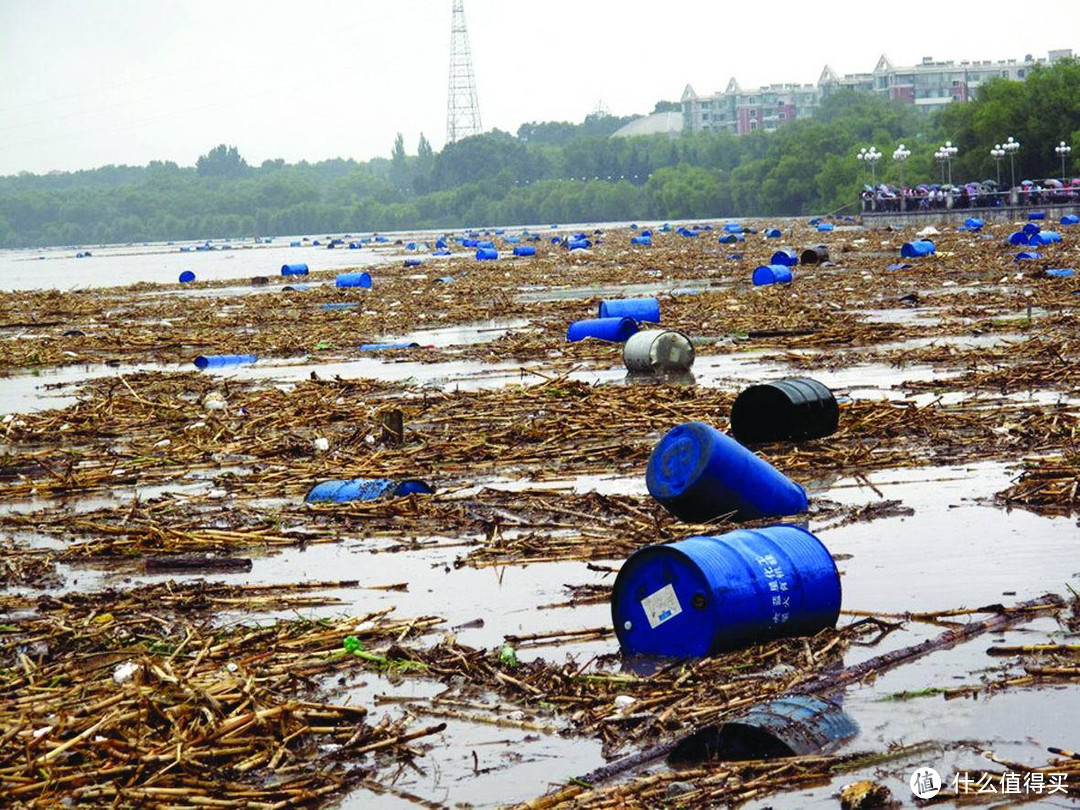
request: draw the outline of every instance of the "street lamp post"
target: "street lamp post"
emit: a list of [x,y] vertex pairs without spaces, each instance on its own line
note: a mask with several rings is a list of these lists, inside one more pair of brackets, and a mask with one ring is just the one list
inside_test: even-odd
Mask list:
[[1002,146],[1004,150],[1008,155],[1010,159],[1011,188],[1015,188],[1016,184],[1015,179],[1015,171],[1014,158],[1021,145],[1019,141],[1015,141],[1013,137],[1009,136],[1006,141]]
[[872,185],[876,187],[876,165],[883,155],[873,145],[869,149],[865,148],[860,149],[857,159],[864,162],[870,166],[872,174]]
[[1061,141],[1059,145],[1055,148],[1055,152],[1060,156],[1062,170],[1061,173],[1063,187],[1068,185],[1066,178],[1066,158],[1071,152],[1071,146],[1067,145],[1065,141]]
[[942,148],[938,151],[942,152],[944,164],[947,170],[948,178],[948,185],[952,186],[951,165],[951,161],[958,152],[958,148],[953,145],[951,141],[947,141]]
[[948,158],[947,152],[946,152],[944,147],[940,147],[935,151],[934,156],[935,160],[938,161],[941,172],[941,184],[945,186],[945,164]]
[[905,163],[911,154],[911,150],[907,149],[902,142],[893,153],[892,156],[899,166],[900,188],[900,211],[906,210],[906,198],[904,182],[904,169]]
[[990,154],[995,161],[997,173],[997,182],[999,188],[1000,186],[1000,164],[1006,153],[1001,144],[997,144],[990,150]]

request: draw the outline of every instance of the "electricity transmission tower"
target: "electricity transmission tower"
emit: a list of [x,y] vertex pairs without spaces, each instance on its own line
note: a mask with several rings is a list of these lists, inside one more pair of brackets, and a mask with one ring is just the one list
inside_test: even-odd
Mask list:
[[448,144],[469,136],[480,134],[482,129],[479,105],[477,98],[474,74],[462,0],[453,0],[449,84],[447,112],[447,133],[446,140]]

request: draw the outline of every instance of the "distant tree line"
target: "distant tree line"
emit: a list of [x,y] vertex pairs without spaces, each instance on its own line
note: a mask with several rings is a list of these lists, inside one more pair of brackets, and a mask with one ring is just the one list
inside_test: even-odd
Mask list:
[[[1052,146],[1063,139],[1080,148],[1080,63],[1068,60],[1034,70],[1026,83],[996,80],[980,88],[974,103],[952,105],[931,119],[908,104],[845,91],[827,98],[816,118],[796,121],[774,132],[759,131],[744,137],[712,133],[611,138],[611,133],[631,119],[593,114],[582,123],[538,122],[523,124],[514,135],[498,130],[452,143],[436,153],[423,135],[411,156],[399,134],[389,156],[362,162],[339,159],[289,164],[280,159],[249,166],[235,147],[220,145],[199,158],[194,168],[157,160],[144,167],[108,166],[93,170],[0,178],[0,246],[11,247],[386,230],[631,219],[654,220],[827,213],[853,203],[870,174],[854,157],[859,147],[874,145],[886,155],[877,168],[877,179],[896,183],[902,167],[890,158],[895,146],[902,141],[914,152],[902,169],[907,183],[932,182],[939,174],[932,154],[947,136],[960,148],[953,165],[954,180],[994,177],[989,147],[1011,134],[1024,145],[1019,157],[1025,176],[1057,176],[1061,170]],[[672,110],[671,102],[659,102],[656,111]]]

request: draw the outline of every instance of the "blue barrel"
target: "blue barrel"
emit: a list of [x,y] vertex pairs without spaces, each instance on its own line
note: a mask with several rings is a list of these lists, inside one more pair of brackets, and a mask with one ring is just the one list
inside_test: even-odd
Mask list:
[[1075,272],[1073,268],[1052,268],[1046,270],[1046,275],[1050,277],[1060,277],[1062,278],[1074,276]]
[[505,229],[498,228],[494,230],[495,235],[501,235],[505,233]]
[[782,234],[781,230],[774,228],[764,230],[764,237],[768,239],[780,238]]
[[494,241],[479,241],[476,246],[482,249],[494,249],[495,247]]
[[745,237],[740,233],[726,233],[718,238],[718,242],[721,244],[733,244],[743,242],[745,242]]
[[904,263],[894,263],[886,267],[886,271],[895,271],[902,270],[911,269],[911,265]]
[[358,241],[352,241],[348,243],[348,248],[351,250],[355,250],[362,249],[362,243]]
[[421,259],[407,259],[404,263],[404,268],[413,268],[422,266],[423,262]]
[[534,246],[528,245],[516,245],[513,249],[513,255],[519,257],[530,257],[536,255],[536,250]]
[[812,635],[836,624],[841,606],[841,583],[836,566],[827,548],[810,531],[791,525],[778,525],[756,530],[738,530],[718,536],[695,536],[673,544],[648,546],[634,553],[622,566],[613,585],[611,608],[615,631],[624,653],[682,657],[698,657],[783,637]]
[[834,225],[831,223],[821,223],[817,225],[817,230],[820,232],[830,232],[834,230]]
[[574,239],[566,242],[566,247],[571,250],[578,249],[586,249],[591,247],[591,242],[587,239]]
[[980,230],[985,224],[983,220],[979,218],[970,217],[965,220],[965,226],[970,230]]
[[790,283],[793,278],[791,268],[784,265],[774,264],[756,267],[752,277],[752,281],[755,286],[760,286],[778,283]]
[[605,318],[584,320],[571,323],[568,328],[567,337],[568,342],[576,342],[590,337],[611,342],[624,342],[638,330],[637,324],[632,317],[609,317]]
[[285,276],[294,275],[308,275],[308,265],[304,263],[293,263],[291,264],[284,264],[281,268],[281,275]]
[[331,480],[314,485],[306,494],[305,502],[340,502],[373,500],[383,496],[398,497],[416,493],[425,494],[432,494],[434,490],[425,482],[418,479],[409,479],[401,481],[390,479],[352,479],[348,480]]
[[636,298],[630,299],[602,300],[599,305],[598,318],[630,317],[639,322],[646,321],[652,323],[660,323],[660,305],[657,298]]
[[197,369],[202,370],[233,365],[248,364],[257,362],[257,356],[252,354],[245,354],[241,355],[221,355],[199,356],[195,358],[194,363]]
[[325,303],[321,305],[321,309],[325,311],[347,310],[358,307],[360,303],[354,302],[331,302],[329,303]]
[[390,241],[388,237],[382,236],[376,236],[374,240],[378,243],[387,243]]
[[391,349],[410,348],[417,348],[421,345],[416,342],[399,342],[397,343],[379,343],[361,344],[358,350],[365,351],[379,351]]
[[807,511],[808,502],[805,490],[737,441],[703,422],[691,421],[673,428],[656,445],[649,458],[646,474],[647,487],[650,494],[670,512],[684,522],[703,523],[731,513],[740,520],[797,514]]
[[1046,216],[1044,211],[1033,211],[1028,214],[1028,221],[1036,221],[1045,220]]
[[910,242],[904,243],[901,249],[901,258],[917,258],[935,254],[936,249],[935,244],[929,240],[918,240]]
[[1069,214],[1061,217],[1060,224],[1063,225],[1073,225],[1080,224],[1080,216],[1076,215]]
[[478,248],[474,257],[478,260],[497,260],[499,256],[497,250],[493,248]]
[[299,247],[301,246],[301,242],[299,241],[291,241],[290,243],[290,247]]
[[188,283],[196,281],[196,276],[194,272],[189,270],[184,270],[179,276],[179,283]]
[[689,238],[695,238],[698,236],[698,232],[695,230],[691,230],[684,227],[677,228],[677,233],[681,236]]
[[414,242],[410,242],[406,244],[405,249],[409,251],[415,251],[417,248],[417,244]]
[[[838,704],[808,695],[787,695],[725,716],[723,724],[707,742],[708,758],[726,762],[797,756],[811,756],[831,753],[859,733],[859,726]],[[695,756],[692,748],[679,746],[668,758],[672,764],[690,759],[702,759],[700,742]]]
[[1028,244],[1031,234],[1022,231],[1018,231],[1010,235],[1008,241],[1010,245],[1019,246]]
[[1023,233],[1029,236],[1040,232],[1041,228],[1039,225],[1032,223],[1026,223],[1022,228]]
[[648,229],[644,229],[646,230],[642,230],[640,236],[645,237],[652,237],[652,231]]
[[818,245],[803,250],[800,255],[800,264],[807,265],[821,264],[829,260],[829,251],[827,245]]
[[[181,246],[179,249],[180,252],[190,252],[191,250],[192,249],[188,246]],[[1063,224],[1069,224],[1064,222],[1063,222]]]
[[505,241],[509,244],[517,244],[521,242],[521,238],[514,236],[505,237]]
[[342,288],[372,288],[372,279],[369,273],[365,272],[353,272],[338,274],[335,281],[335,286]]
[[1042,231],[1032,235],[1029,239],[1029,245],[1038,246],[1062,242],[1061,236],[1058,232],[1052,231]]
[[281,288],[281,292],[285,293],[290,292],[301,292],[308,291],[310,288],[308,284],[301,283],[297,283],[292,285],[286,285]]
[[631,238],[631,245],[652,246],[652,240],[651,236],[635,236]]
[[435,247],[440,250],[445,250],[448,246],[447,240],[441,237],[436,240]]
[[432,253],[433,256],[449,256],[453,254],[448,250],[437,250]]
[[772,256],[769,262],[770,265],[783,265],[789,267],[795,267],[798,263],[798,255],[793,249],[782,249],[775,252]]
[[1037,252],[1029,251],[1021,251],[1014,258],[1014,262],[1018,262],[1030,260],[1035,260],[1042,259],[1043,255]]
[[469,238],[462,238],[461,243],[462,247],[469,248],[476,248],[478,245],[478,240]]
[[728,222],[723,226],[723,230],[730,233],[742,233],[743,228],[740,224],[732,222]]

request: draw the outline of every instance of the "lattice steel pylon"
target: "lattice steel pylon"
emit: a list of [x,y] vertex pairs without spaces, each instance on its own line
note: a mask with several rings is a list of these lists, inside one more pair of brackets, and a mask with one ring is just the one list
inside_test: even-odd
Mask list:
[[470,49],[462,0],[453,0],[448,101],[447,108],[447,144],[452,143],[462,138],[482,133],[482,126]]

